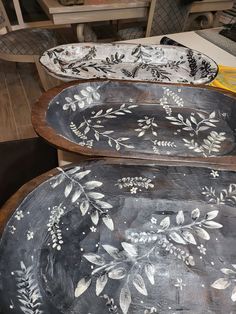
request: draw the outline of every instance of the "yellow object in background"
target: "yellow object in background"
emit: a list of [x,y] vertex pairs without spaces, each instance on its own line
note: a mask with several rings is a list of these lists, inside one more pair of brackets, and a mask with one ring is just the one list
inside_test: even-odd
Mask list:
[[211,84],[210,82],[210,86],[212,86],[229,90],[236,93],[236,69],[235,67],[231,67],[220,65],[219,66],[219,71],[215,79]]

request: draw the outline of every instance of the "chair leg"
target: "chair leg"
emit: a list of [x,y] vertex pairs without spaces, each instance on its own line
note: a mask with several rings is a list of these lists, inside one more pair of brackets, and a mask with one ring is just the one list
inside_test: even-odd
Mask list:
[[39,61],[39,57],[37,56],[35,56],[34,61],[35,59],[35,63],[38,73],[43,89],[46,91],[53,87],[54,87],[60,84],[60,81],[57,79],[50,76],[43,67],[40,63]]

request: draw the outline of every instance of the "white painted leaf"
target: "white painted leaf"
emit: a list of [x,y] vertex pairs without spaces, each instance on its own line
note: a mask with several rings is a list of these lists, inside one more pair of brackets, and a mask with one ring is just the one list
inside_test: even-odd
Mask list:
[[75,191],[72,197],[72,203],[76,202],[79,198],[81,195],[82,191],[80,190],[76,191]]
[[137,249],[135,245],[125,242],[122,242],[121,244],[124,250],[132,257],[136,257],[137,255]]
[[54,188],[61,184],[65,179],[65,178],[64,174],[60,174],[62,175],[59,175],[55,181],[51,184],[51,187]]
[[91,170],[88,170],[80,172],[76,174],[75,174],[74,178],[79,179],[79,180],[83,178],[91,172]]
[[135,288],[136,288],[138,292],[146,296],[148,295],[146,288],[145,283],[141,275],[140,274],[136,274],[134,275],[133,284]]
[[86,253],[88,254],[84,254],[83,257],[87,259],[90,262],[96,265],[102,266],[106,263],[105,262],[104,258],[99,255],[98,255],[94,253]]
[[184,222],[184,215],[182,210],[180,210],[177,215],[176,217],[176,221],[178,225],[182,225]]
[[199,127],[198,131],[204,131],[209,129],[209,127],[207,126],[202,126],[200,127]]
[[85,90],[81,90],[81,94],[86,97],[87,97],[91,94]]
[[93,224],[97,225],[99,221],[99,215],[98,211],[93,211],[90,216],[93,223]]
[[216,289],[223,290],[230,286],[230,282],[226,279],[228,278],[220,278],[214,282],[211,286]]
[[70,182],[66,187],[64,193],[65,197],[68,197],[72,190],[73,186],[72,182]]
[[182,234],[181,234],[186,242],[196,245],[197,244],[193,235],[188,231],[183,231]]
[[236,302],[236,286],[235,286],[232,292],[231,299],[233,302]]
[[89,192],[87,195],[92,198],[96,200],[98,199],[102,199],[104,196],[104,194],[96,192]]
[[114,224],[112,218],[108,215],[106,213],[106,216],[102,217],[103,222],[107,227],[109,229],[112,231],[114,230]]
[[150,264],[146,264],[145,267],[145,272],[147,277],[152,285],[156,284],[155,283],[154,275],[155,273],[155,268],[153,264],[149,263]]
[[232,264],[233,268],[235,268],[236,270],[236,264]]
[[201,119],[205,119],[205,115],[199,112],[197,113]]
[[141,131],[138,135],[138,137],[142,137],[145,133],[145,131]]
[[89,208],[89,202],[87,200],[83,201],[80,205],[80,209],[83,217],[85,214],[86,214]]
[[102,245],[106,252],[115,259],[119,258],[120,257],[119,250],[116,248],[110,245]]
[[98,200],[96,200],[96,203],[100,206],[102,207],[100,208],[107,209],[111,209],[113,206],[110,204],[106,202]]
[[195,227],[195,231],[196,235],[205,240],[210,240],[210,236],[207,231],[206,232],[203,228],[197,227]]
[[103,183],[98,181],[90,181],[85,183],[85,187],[90,190],[94,189],[94,188],[102,186]]
[[124,278],[126,276],[126,272],[125,268],[121,267],[119,267],[119,268],[111,270],[108,274],[108,277],[112,279],[118,280]]
[[104,289],[108,281],[108,279],[107,274],[104,274],[99,277],[98,278],[96,282],[96,295],[99,296],[100,294]]
[[88,126],[87,126],[84,131],[84,134],[86,134],[90,131],[90,127]]
[[182,244],[186,244],[185,240],[177,233],[175,232],[171,232],[170,235],[169,235],[171,239],[177,243]]
[[69,174],[73,174],[80,170],[82,168],[79,166],[75,166],[77,167],[74,167],[68,171]]
[[191,218],[194,220],[198,219],[200,216],[200,210],[197,208],[195,209],[191,212]]
[[215,216],[216,218],[219,212],[218,210],[214,210],[214,211],[209,212],[206,214],[206,218],[207,220],[211,220],[215,218]]
[[127,314],[129,309],[129,307],[131,303],[131,294],[129,288],[127,284],[126,283],[122,289],[121,288],[119,303],[120,303],[120,307],[123,313],[123,314]]
[[216,222],[212,221],[204,221],[203,225],[207,228],[212,229],[222,228],[223,226],[220,224]]
[[221,272],[227,275],[234,274],[235,276],[236,272],[230,269],[226,268],[223,268],[222,267]]
[[211,119],[215,118],[216,114],[214,110],[209,116],[210,120]]
[[165,230],[166,229],[170,226],[170,218],[168,217],[165,218],[160,222],[160,226],[163,227],[161,228]]
[[85,279],[86,278],[82,278],[78,283],[76,288],[75,291],[75,296],[76,298],[83,294],[88,288],[89,287],[91,283],[91,279],[90,278],[87,282]]

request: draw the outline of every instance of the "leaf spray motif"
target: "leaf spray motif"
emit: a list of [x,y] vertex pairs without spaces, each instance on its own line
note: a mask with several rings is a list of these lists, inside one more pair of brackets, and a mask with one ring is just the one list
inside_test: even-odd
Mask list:
[[51,183],[51,187],[55,188],[61,184],[66,182],[64,193],[65,198],[71,198],[71,203],[79,207],[81,212],[82,216],[89,214],[93,224],[97,225],[100,219],[101,219],[108,229],[113,230],[114,226],[113,220],[106,211],[112,208],[111,204],[103,200],[105,195],[94,190],[102,186],[103,182],[93,180],[89,181],[84,181],[89,174],[90,174],[91,170],[82,170],[81,167],[75,167],[75,168],[66,172],[61,168],[57,169],[62,173]]

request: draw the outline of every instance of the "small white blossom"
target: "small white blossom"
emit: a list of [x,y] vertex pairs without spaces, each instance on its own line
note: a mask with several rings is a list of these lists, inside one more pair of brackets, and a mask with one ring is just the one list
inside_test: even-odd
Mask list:
[[34,232],[29,230],[27,233],[27,240],[30,240],[34,238]]
[[14,234],[16,230],[15,226],[11,225],[13,226],[9,226],[9,232],[12,234]]
[[200,253],[205,255],[206,253],[206,249],[203,245],[202,243],[201,245],[196,247],[199,249]]
[[132,194],[136,194],[137,193],[137,189],[139,188],[136,187],[132,187],[130,190],[131,195]]
[[90,227],[91,232],[96,232],[97,231],[97,227],[96,229],[93,225],[92,227]]
[[154,217],[152,217],[151,220],[152,223],[155,224],[157,223],[157,219]]
[[214,170],[212,170],[210,174],[213,178],[215,178],[219,177],[219,175],[218,171]]
[[24,216],[23,212],[21,211],[23,210],[18,210],[16,213],[15,217],[17,220],[21,220]]

